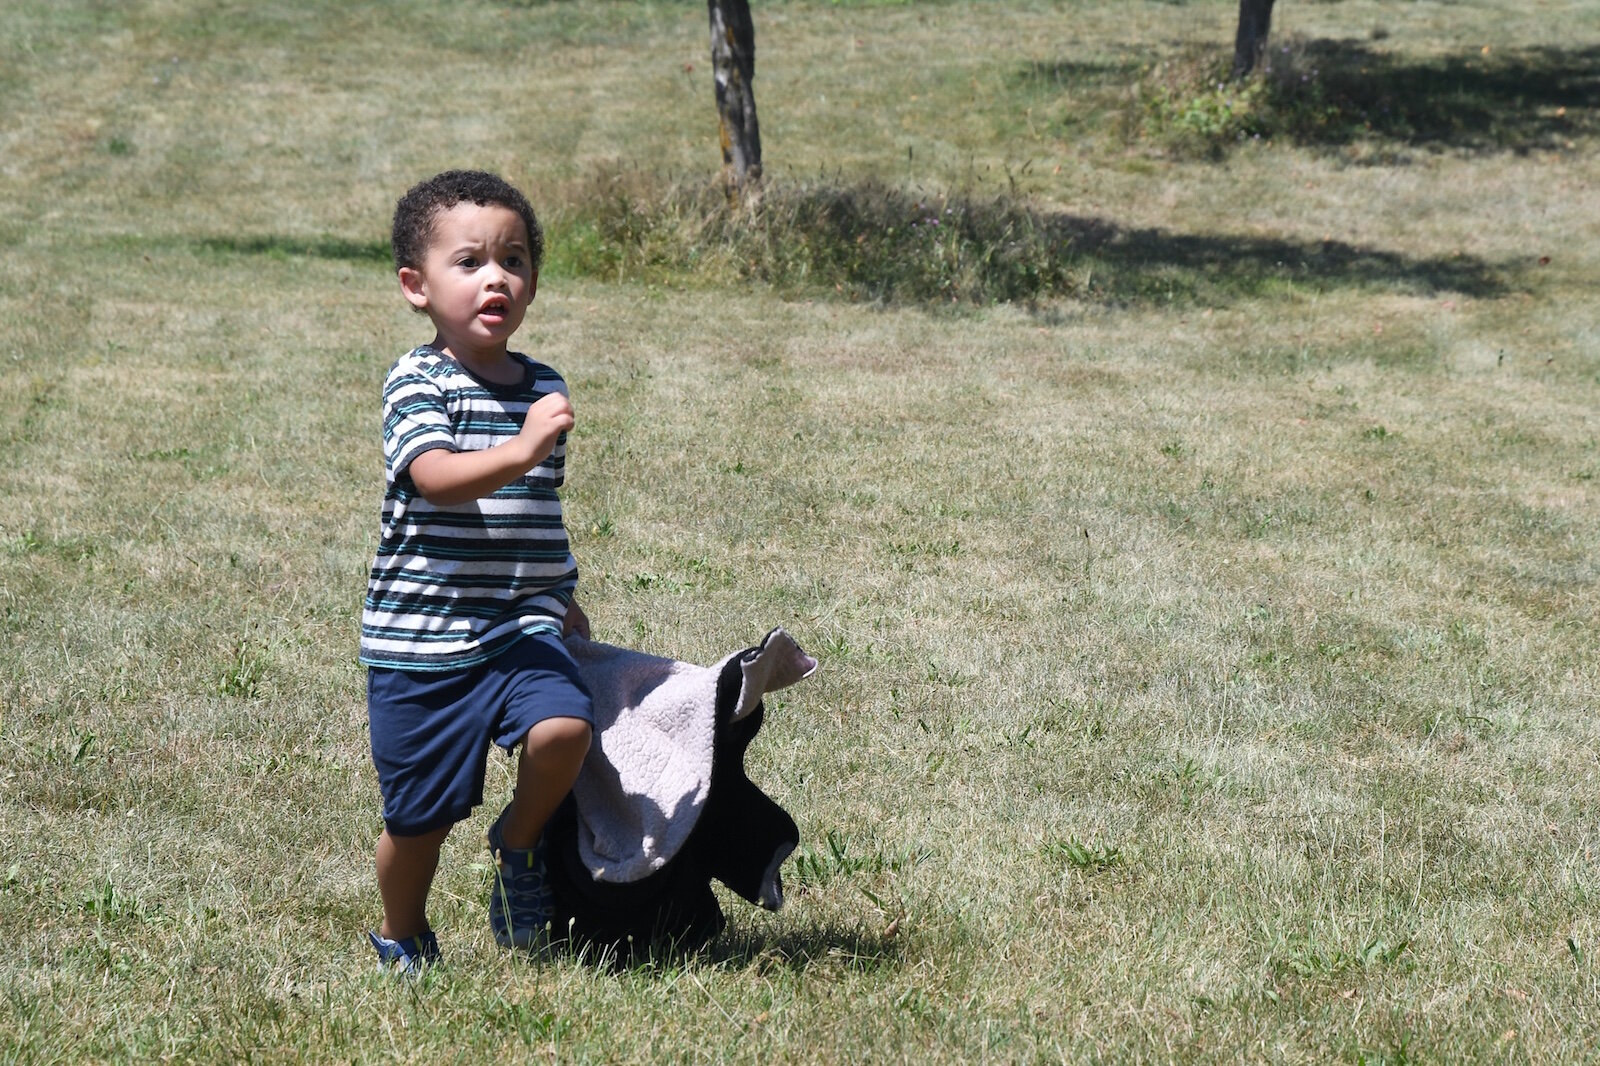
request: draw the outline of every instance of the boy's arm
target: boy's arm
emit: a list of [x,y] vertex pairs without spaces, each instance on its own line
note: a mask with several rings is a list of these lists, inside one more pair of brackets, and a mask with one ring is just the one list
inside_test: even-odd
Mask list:
[[586,640],[592,639],[589,620],[585,612],[574,598],[569,602],[563,624],[563,637],[575,632]]
[[483,450],[455,452],[435,448],[418,455],[408,466],[411,479],[423,497],[433,506],[453,506],[489,496],[537,465],[551,454],[561,433],[571,430],[574,424],[573,412],[567,397],[559,393],[549,393],[530,406],[519,434],[513,439]]

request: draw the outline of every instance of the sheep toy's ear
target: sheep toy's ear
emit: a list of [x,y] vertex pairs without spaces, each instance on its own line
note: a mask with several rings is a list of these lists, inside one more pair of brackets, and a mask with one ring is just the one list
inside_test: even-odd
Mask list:
[[728,719],[731,723],[747,716],[763,699],[766,693],[787,687],[811,675],[818,668],[817,660],[806,654],[780,626],[768,633],[759,646],[743,653],[739,660],[742,673],[742,687]]

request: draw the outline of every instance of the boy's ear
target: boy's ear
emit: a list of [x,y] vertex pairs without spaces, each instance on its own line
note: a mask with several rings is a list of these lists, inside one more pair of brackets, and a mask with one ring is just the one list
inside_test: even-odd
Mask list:
[[538,285],[539,273],[536,269],[531,276],[529,288],[529,301],[531,302],[536,296]]
[[403,294],[409,303],[417,310],[426,310],[428,302],[425,280],[421,271],[412,267],[401,267],[398,271],[398,277]]

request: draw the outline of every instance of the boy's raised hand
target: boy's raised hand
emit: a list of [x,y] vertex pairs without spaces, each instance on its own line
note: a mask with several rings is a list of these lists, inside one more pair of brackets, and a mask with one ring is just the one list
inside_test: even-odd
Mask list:
[[529,406],[522,429],[516,438],[480,451],[452,452],[440,449],[425,452],[414,459],[409,468],[413,480],[424,498],[436,506],[453,506],[488,496],[545,460],[553,451],[561,433],[571,430],[575,423],[571,404],[565,395],[551,392]]
[[545,395],[529,407],[521,432],[523,436],[539,444],[540,461],[553,450],[559,434],[571,430],[575,424],[573,409],[567,396],[556,392]]

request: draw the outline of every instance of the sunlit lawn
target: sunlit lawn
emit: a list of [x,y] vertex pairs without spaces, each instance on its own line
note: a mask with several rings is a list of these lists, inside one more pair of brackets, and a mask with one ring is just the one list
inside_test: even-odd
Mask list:
[[[1305,55],[1377,56],[1388,87],[1439,70],[1458,80],[1398,128],[1191,152],[1138,127],[1135,84],[1200,41],[1228,43],[1231,4],[757,4],[758,93],[772,187],[1020,203],[1074,235],[1071,293],[1013,306],[860,300],[823,278],[774,286],[615,254],[616,274],[585,274],[601,176],[643,174],[642,189],[709,180],[717,163],[702,5],[682,4],[102,5],[21,1],[0,11],[0,791],[0,1056],[8,1061],[477,1059],[1551,1061],[1596,1055],[1597,508],[1600,444],[1593,57],[1600,4],[1281,4],[1276,30]],[[370,854],[378,823],[355,631],[381,498],[376,399],[385,368],[425,331],[399,298],[383,257],[388,210],[410,181],[453,164],[490,166],[523,183],[551,223],[552,261],[521,343],[567,374],[578,413],[566,503],[597,638],[708,663],[784,624],[824,666],[771,703],[751,773],[796,816],[805,839],[778,916],[727,899],[731,930],[703,956],[618,972],[582,959],[507,956],[488,936],[479,823],[450,841],[433,912],[449,961],[418,985],[376,974],[362,932],[379,918]],[[490,807],[509,791],[508,764],[494,759]]]

